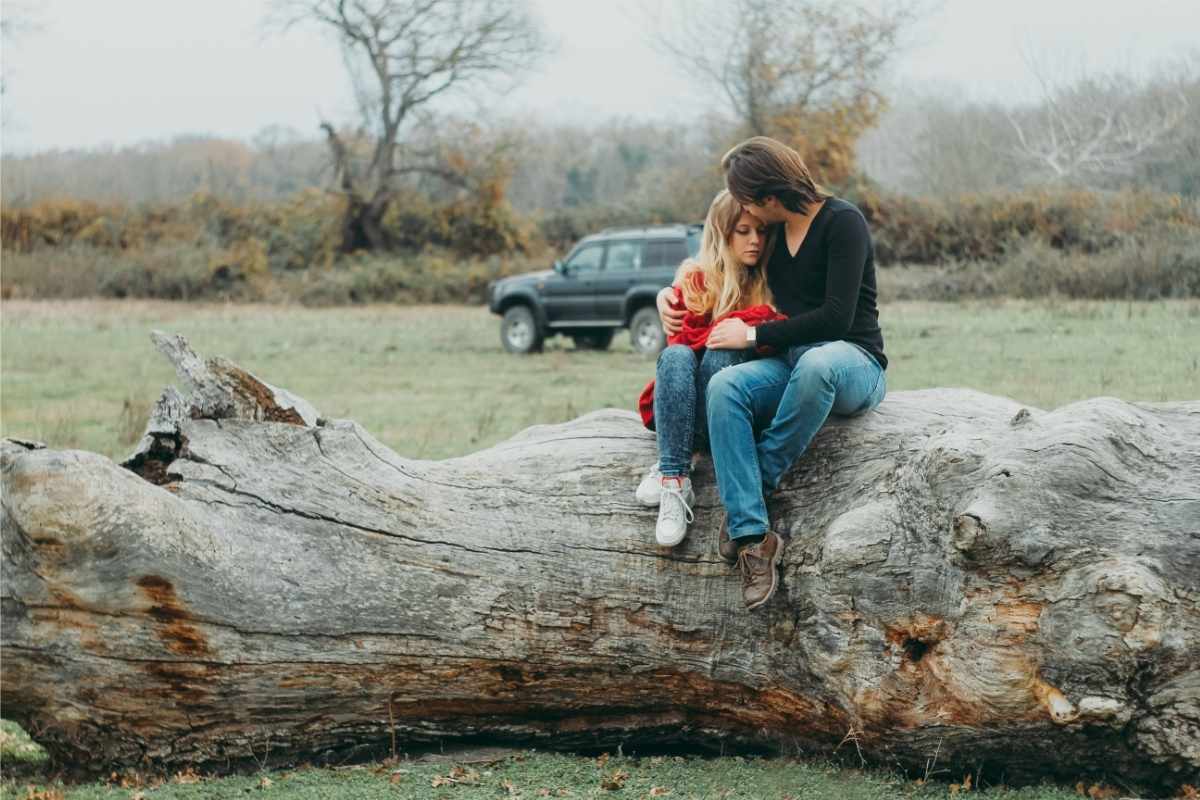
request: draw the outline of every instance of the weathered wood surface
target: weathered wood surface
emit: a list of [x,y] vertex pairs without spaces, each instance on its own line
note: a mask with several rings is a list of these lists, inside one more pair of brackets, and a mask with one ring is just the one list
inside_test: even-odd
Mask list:
[[770,503],[779,530],[790,534],[780,593],[759,612],[743,610],[737,576],[713,551],[720,509],[707,460],[697,475],[697,520],[686,543],[669,552],[653,544],[654,511],[638,507],[632,493],[656,446],[632,413],[605,410],[562,425],[536,426],[489,450],[439,463],[402,458],[350,421],[318,421],[313,407],[223,362],[201,362],[177,339],[160,336],[159,347],[181,367],[186,393],[168,390],[127,469],[95,454],[3,443],[3,714],[22,722],[59,760],[78,765],[231,763],[285,753],[299,759],[437,740],[478,736],[556,747],[758,743],[807,752],[851,751],[877,763],[1002,771],[1007,779],[1103,773],[1134,785],[1163,787],[1198,780],[1200,758],[1200,402],[1145,405],[1098,398],[1047,413],[965,389],[897,392],[864,418],[830,423]]

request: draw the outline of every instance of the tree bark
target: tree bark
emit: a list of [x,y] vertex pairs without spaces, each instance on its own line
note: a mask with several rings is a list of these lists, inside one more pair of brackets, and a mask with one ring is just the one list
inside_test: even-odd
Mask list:
[[792,752],[830,752],[923,771],[982,769],[1012,780],[1100,775],[1144,789],[1196,783],[1200,767],[1200,402],[1139,405],[1101,397],[1047,412],[965,389],[896,392],[871,414],[828,423],[769,503],[775,528],[789,537],[779,593],[764,609],[745,611],[736,574],[714,554],[721,509],[708,460],[696,473],[696,521],[685,544],[666,552],[653,544],[654,510],[637,506],[632,489],[655,457],[654,439],[628,411],[598,411],[566,424],[536,426],[484,452],[438,462],[403,459],[351,421],[321,419],[310,405],[222,360],[202,361],[178,338],[157,336],[160,348],[178,365],[185,391],[167,390],[137,451],[122,467],[96,454],[3,443],[3,706],[59,760],[89,767],[223,765],[285,754],[290,760],[386,752],[391,744],[478,737],[565,748],[654,745],[765,746]]

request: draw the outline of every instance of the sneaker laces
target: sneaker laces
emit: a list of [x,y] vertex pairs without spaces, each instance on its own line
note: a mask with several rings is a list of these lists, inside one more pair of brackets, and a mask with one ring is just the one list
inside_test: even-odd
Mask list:
[[[684,496],[682,481],[677,481],[672,484],[663,483],[661,489],[664,502],[660,508],[660,513],[665,517],[671,519],[677,519],[681,508],[687,524],[694,522],[694,514]],[[674,497],[679,505],[668,504],[664,501],[668,497]]]

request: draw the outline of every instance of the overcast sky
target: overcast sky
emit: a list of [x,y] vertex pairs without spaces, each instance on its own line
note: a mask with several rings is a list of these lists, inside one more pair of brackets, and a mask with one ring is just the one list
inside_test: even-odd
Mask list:
[[[5,83],[2,150],[14,154],[59,148],[115,146],[196,133],[248,138],[269,125],[283,125],[313,136],[320,116],[347,119],[352,109],[345,69],[335,44],[314,30],[298,28],[283,35],[262,30],[267,0],[10,0],[0,7],[32,9],[41,29],[23,34],[0,54]],[[1022,52],[1060,64],[1143,69],[1157,60],[1195,46],[1200,23],[1200,0],[944,0],[912,36],[911,46],[897,61],[890,80],[898,91],[939,87],[977,98],[1009,100],[1028,96],[1033,89]],[[613,117],[683,119],[709,100],[648,44],[637,0],[531,0],[558,50],[517,90],[490,104],[508,115],[530,114],[540,119],[582,121]]]

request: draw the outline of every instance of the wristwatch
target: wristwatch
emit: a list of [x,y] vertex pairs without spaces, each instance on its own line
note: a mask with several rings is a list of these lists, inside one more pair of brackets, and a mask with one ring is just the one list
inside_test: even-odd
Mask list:
[[754,344],[756,343],[756,327],[748,327],[746,333],[746,339],[747,343]]

